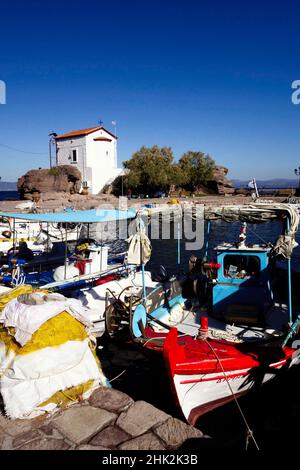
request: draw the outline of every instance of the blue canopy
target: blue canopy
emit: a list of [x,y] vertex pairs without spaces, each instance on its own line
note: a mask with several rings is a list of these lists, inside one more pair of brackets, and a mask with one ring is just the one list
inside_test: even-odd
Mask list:
[[66,223],[95,223],[112,221],[130,219],[136,217],[136,209],[118,210],[103,209],[99,210],[93,209],[94,210],[74,211],[69,211],[58,213],[30,214],[20,213],[0,212],[0,216],[10,218],[40,222],[57,223],[61,222]]

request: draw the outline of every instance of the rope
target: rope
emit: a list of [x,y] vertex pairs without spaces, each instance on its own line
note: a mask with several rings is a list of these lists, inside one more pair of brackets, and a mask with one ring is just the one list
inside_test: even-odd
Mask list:
[[225,379],[231,393],[238,409],[245,424],[247,430],[246,445],[246,451],[248,447],[249,440],[252,439],[255,446],[257,450],[260,450],[253,433],[242,410],[240,405],[234,392],[229,382],[221,361],[214,349],[209,342],[205,339],[204,340],[207,344],[215,356],[221,368]]
[[119,374],[115,377],[113,379],[109,380],[110,383],[114,381],[124,374],[126,371],[126,369],[124,370]]
[[267,241],[262,237],[259,235],[258,234],[255,230],[252,230],[249,226],[248,224],[247,226],[247,231],[250,231],[252,233],[258,238],[265,244],[270,247],[273,248],[274,246],[273,244]]
[[12,275],[12,282],[10,283],[16,287],[18,287],[24,284],[25,284],[25,275],[21,270],[20,266],[17,266]]

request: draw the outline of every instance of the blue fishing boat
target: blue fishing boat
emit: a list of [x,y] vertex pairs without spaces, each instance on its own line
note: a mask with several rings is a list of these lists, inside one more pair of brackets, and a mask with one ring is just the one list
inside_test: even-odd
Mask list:
[[[195,424],[201,415],[244,394],[277,376],[279,372],[299,363],[299,354],[297,337],[300,319],[299,313],[292,304],[291,281],[291,255],[295,244],[295,236],[299,222],[298,210],[289,205],[256,204],[242,207],[224,207],[219,210],[207,208],[204,215],[207,220],[223,219],[229,222],[239,220],[243,221],[238,241],[220,245],[215,248],[216,260],[199,259],[191,257],[188,274],[180,277],[170,276],[162,266],[151,278],[159,284],[145,295],[137,306],[131,309],[130,329],[133,340],[146,350],[161,354],[164,358],[173,391],[185,417],[191,424]],[[247,244],[246,223],[270,221],[278,218],[284,222],[283,232],[275,244]],[[274,265],[277,258],[286,259],[288,278],[288,299],[286,303],[276,301],[274,289]]]

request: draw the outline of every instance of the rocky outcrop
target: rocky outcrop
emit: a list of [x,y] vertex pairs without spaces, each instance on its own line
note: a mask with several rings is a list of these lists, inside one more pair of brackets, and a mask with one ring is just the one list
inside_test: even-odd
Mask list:
[[34,200],[38,200],[41,194],[59,192],[70,194],[75,194],[79,192],[81,188],[81,180],[82,180],[80,171],[76,167],[69,165],[63,165],[49,169],[29,170],[25,175],[18,179],[17,187],[20,194],[21,199]]
[[207,182],[207,187],[212,190],[216,193],[220,195],[224,195],[228,194],[230,195],[235,193],[235,188],[232,183],[228,180],[226,176],[228,173],[228,169],[223,166],[216,166],[214,172],[212,179]]

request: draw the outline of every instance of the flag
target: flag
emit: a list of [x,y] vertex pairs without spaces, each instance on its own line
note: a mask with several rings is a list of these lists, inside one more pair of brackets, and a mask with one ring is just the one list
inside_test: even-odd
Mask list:
[[253,179],[248,183],[248,187],[251,188],[255,189],[255,180]]
[[112,123],[113,126],[116,126],[117,122],[116,120],[113,120]]

